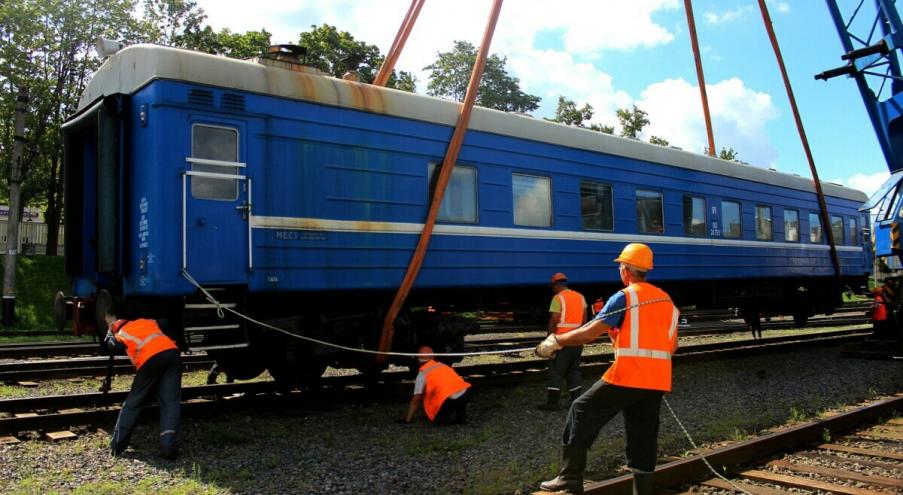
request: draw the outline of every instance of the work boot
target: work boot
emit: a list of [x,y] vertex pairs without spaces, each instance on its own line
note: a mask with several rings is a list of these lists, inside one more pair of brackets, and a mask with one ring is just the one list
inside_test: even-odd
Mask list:
[[578,398],[582,395],[582,387],[578,387],[576,388],[571,390],[570,393],[570,402],[572,403]]
[[558,405],[561,393],[560,390],[555,390],[549,389],[547,395],[547,403],[538,405],[537,408],[541,410],[551,411],[555,411],[559,409]]
[[653,495],[654,479],[654,473],[649,473],[633,472],[633,495]]
[[541,483],[540,488],[545,491],[554,492],[563,492],[574,494],[579,494],[583,493],[583,474],[586,465],[587,449],[566,446],[562,446],[562,458],[559,473],[556,478]]

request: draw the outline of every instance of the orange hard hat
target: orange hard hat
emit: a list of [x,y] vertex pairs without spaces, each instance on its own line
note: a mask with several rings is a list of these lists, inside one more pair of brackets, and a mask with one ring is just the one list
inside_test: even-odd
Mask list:
[[650,271],[653,267],[653,252],[647,245],[640,243],[631,243],[623,248],[621,254],[613,261],[629,265],[640,271]]
[[558,282],[559,281],[567,281],[567,277],[564,273],[558,272],[551,276],[551,283],[554,284]]

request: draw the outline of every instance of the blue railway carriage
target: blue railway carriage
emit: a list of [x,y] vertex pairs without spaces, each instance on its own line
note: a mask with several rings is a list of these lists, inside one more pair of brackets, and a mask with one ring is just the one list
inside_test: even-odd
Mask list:
[[[383,317],[401,281],[426,218],[432,182],[446,150],[460,108],[458,103],[330,77],[291,60],[263,58],[245,61],[158,46],[135,45],[114,54],[99,69],[81,99],[79,111],[64,124],[66,184],[66,268],[82,306],[109,296],[124,301],[134,315],[165,316],[185,348],[211,352],[236,377],[254,376],[267,367],[279,380],[316,377],[327,364],[357,364],[353,356],[283,336],[229,316],[220,319],[186,274],[240,312],[291,331],[355,347],[376,348]],[[867,198],[860,191],[823,183],[841,270],[839,281],[835,276],[812,182],[801,177],[494,110],[475,108],[424,263],[405,311],[396,324],[394,348],[408,350],[425,341],[447,348],[460,340],[468,325],[447,316],[448,311],[504,304],[545,313],[550,295],[547,285],[549,274],[563,270],[587,297],[608,296],[621,284],[612,261],[627,242],[646,242],[656,251],[652,281],[666,288],[681,305],[742,308],[745,314],[791,313],[802,321],[815,312],[832,311],[845,287],[857,289],[865,283],[871,264],[867,217],[856,210]]]

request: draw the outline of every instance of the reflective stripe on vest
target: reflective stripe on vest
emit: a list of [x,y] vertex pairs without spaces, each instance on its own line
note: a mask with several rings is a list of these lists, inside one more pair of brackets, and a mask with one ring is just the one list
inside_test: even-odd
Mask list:
[[[128,322],[120,328],[116,334],[116,338],[126,346],[128,357],[137,370],[149,359],[160,352],[177,348],[174,342],[162,333],[154,320],[141,319]],[[164,338],[160,340],[156,340],[160,337]]]
[[449,366],[431,359],[420,368],[420,372],[424,374],[423,406],[428,418],[432,421],[445,401],[449,397],[472,386],[465,381]]
[[[560,318],[559,322],[556,326],[556,334],[563,334],[582,325],[585,314],[585,300],[579,292],[568,289],[553,296],[558,298],[561,307]],[[569,298],[571,301],[570,310],[567,303]]]
[[677,348],[677,328],[680,313],[663,291],[647,283],[630,285],[622,291],[626,297],[627,312],[624,323],[614,344],[615,361],[603,377],[604,381],[617,385],[628,387],[670,391],[671,385],[671,356]]

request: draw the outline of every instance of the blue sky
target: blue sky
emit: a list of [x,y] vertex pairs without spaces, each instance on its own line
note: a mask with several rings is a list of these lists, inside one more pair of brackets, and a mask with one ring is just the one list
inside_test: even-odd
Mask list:
[[[651,122],[643,138],[657,135],[686,150],[702,153],[706,140],[699,93],[682,0],[557,0],[506,0],[490,52],[507,57],[509,73],[519,78],[523,90],[543,98],[537,117],[553,115],[559,94],[594,107],[596,123],[616,124],[615,109],[635,104],[648,112]],[[733,147],[744,162],[806,177],[811,175],[756,0],[696,0],[693,5],[714,126],[716,148]],[[842,47],[823,0],[768,0],[769,7],[821,180],[836,182],[868,192],[876,189],[887,175],[887,168],[854,81],[839,77],[826,82],[813,80],[814,74],[841,65]],[[237,31],[265,28],[273,34],[274,43],[294,42],[311,24],[329,23],[387,51],[411,0],[299,0],[288,3],[271,0],[255,0],[253,9],[240,0],[198,0],[212,26]],[[412,71],[418,78],[418,91],[423,92],[428,81],[422,68],[434,60],[438,52],[450,50],[454,40],[467,40],[478,46],[492,0],[427,0],[396,69]],[[839,0],[842,11],[849,12],[859,1]]]

